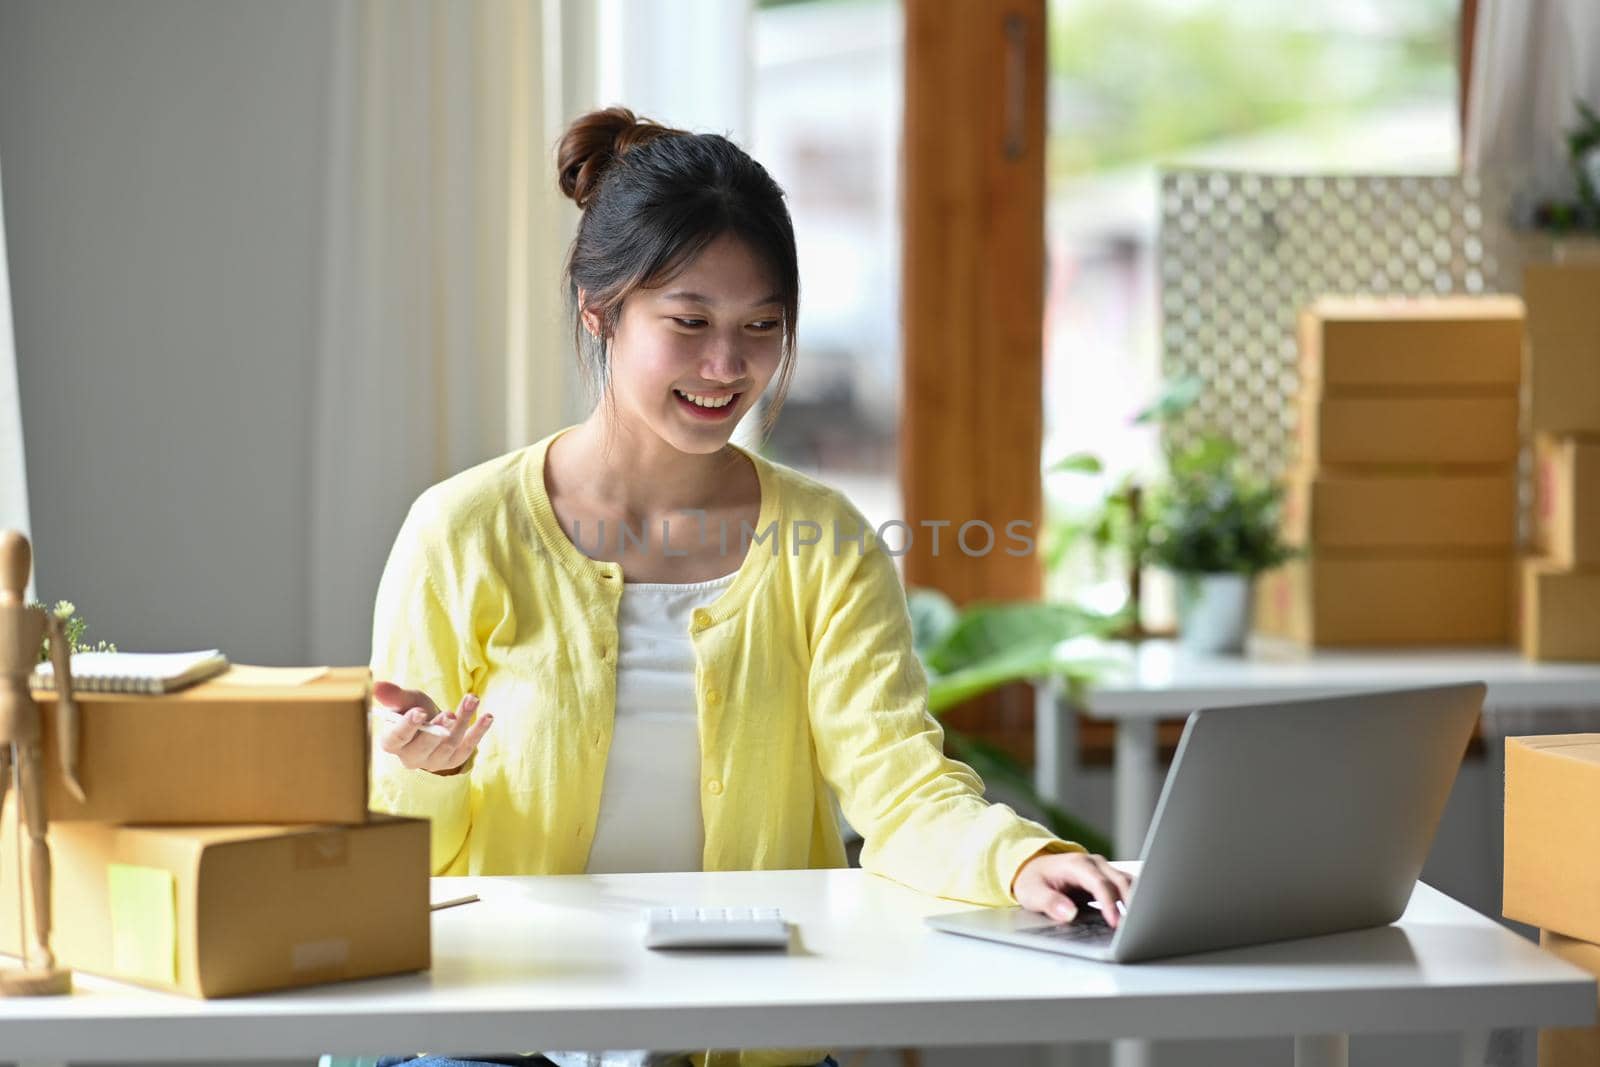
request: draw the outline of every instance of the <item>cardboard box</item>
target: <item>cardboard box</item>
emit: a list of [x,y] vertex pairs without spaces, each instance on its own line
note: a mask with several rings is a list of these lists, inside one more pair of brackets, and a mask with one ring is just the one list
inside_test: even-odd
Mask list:
[[1530,430],[1540,433],[1600,433],[1600,262],[1590,259],[1559,263],[1532,263],[1524,269],[1524,298],[1526,303],[1528,343],[1526,376],[1528,381]]
[[1302,389],[1300,429],[1301,466],[1317,470],[1344,465],[1395,465],[1440,464],[1509,465],[1516,461],[1520,445],[1518,426],[1518,401],[1515,394],[1404,394],[1382,395],[1355,394],[1319,395],[1314,388]]
[[1523,656],[1536,660],[1600,660],[1600,569],[1570,570],[1546,559],[1530,559],[1523,562],[1518,628]]
[[234,685],[227,675],[176,693],[161,695],[78,693],[80,714],[79,777],[88,799],[82,804],[67,791],[61,777],[53,690],[33,691],[43,713],[47,806],[51,822],[81,820],[121,823],[359,823],[367,817],[369,669],[340,667],[302,685]]
[[1259,632],[1316,646],[1496,645],[1509,641],[1512,558],[1501,554],[1441,556],[1318,550],[1309,558],[1297,559],[1260,577],[1256,597],[1256,627]]
[[1328,395],[1348,386],[1488,387],[1514,393],[1519,389],[1523,361],[1524,309],[1521,299],[1508,296],[1455,296],[1426,298],[1322,297],[1305,308],[1300,315],[1300,366],[1302,381],[1319,382]]
[[[1600,1064],[1600,1025],[1585,1027],[1542,1030],[1539,1035],[1538,1054],[1538,1067],[1595,1067]],[[1561,935],[1544,929],[1540,935],[1540,947],[1600,978],[1600,946]],[[1600,1023],[1600,1008],[1597,1008],[1597,1023]]]
[[[429,822],[374,814],[372,822],[350,826],[117,827],[86,822],[51,826],[53,933],[51,946],[62,964],[73,969],[199,997],[218,997],[425,969],[430,965]],[[0,951],[19,955],[17,879],[13,863],[0,879],[0,913],[12,919],[0,925]],[[14,803],[0,837],[5,856],[16,856]]]
[[1495,474],[1401,474],[1392,476],[1334,472],[1313,475],[1302,471],[1290,476],[1284,511],[1285,535],[1291,544],[1329,548],[1495,548],[1510,553],[1516,536],[1516,484],[1514,470],[1507,468]]
[[1503,916],[1585,941],[1600,942],[1600,820],[1593,817],[1600,808],[1600,733],[1507,737],[1505,755]]
[[1600,565],[1600,436],[1567,436],[1539,435],[1536,440],[1534,539],[1539,551],[1553,562],[1566,567]]

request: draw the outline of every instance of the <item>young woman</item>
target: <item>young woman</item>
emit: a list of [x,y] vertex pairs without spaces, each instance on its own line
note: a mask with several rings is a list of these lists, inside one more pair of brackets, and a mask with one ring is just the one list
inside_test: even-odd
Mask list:
[[[560,186],[583,210],[566,269],[580,352],[599,397],[586,421],[450,478],[421,494],[403,523],[379,586],[372,643],[376,701],[404,717],[378,726],[371,806],[431,818],[435,874],[524,875],[612,871],[796,869],[845,865],[835,801],[863,839],[862,866],[929,894],[988,905],[1019,904],[1067,921],[1092,896],[1113,925],[1131,882],[1120,872],[1004,806],[987,804],[975,773],[943,755],[897,572],[863,517],[840,493],[729,442],[734,428],[771,386],[765,429],[775,420],[792,370],[799,285],[793,231],[781,190],[761,166],[724,137],[663,128],[616,107],[577,119],[559,145]],[[814,1065],[826,1050],[701,1054],[696,1061]]]

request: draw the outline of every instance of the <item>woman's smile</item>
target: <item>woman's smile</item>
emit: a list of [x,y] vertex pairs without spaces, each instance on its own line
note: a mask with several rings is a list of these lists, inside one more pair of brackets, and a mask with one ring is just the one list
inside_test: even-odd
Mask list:
[[673,394],[678,405],[692,417],[698,420],[712,422],[721,421],[730,417],[737,408],[737,403],[743,394],[739,393],[716,394],[696,393],[687,393],[682,390],[674,389]]

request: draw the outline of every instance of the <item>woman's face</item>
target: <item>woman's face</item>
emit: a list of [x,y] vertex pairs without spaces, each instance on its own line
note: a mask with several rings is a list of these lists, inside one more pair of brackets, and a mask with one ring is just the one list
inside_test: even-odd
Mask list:
[[685,453],[712,454],[725,446],[739,420],[750,411],[779,367],[782,354],[782,303],[776,285],[763,265],[740,239],[726,235],[716,239],[672,279],[658,288],[639,289],[625,299],[611,347],[611,388],[618,416],[631,428],[649,432]]

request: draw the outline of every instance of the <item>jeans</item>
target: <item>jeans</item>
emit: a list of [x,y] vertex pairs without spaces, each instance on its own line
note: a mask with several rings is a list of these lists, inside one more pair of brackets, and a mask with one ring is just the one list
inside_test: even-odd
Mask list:
[[397,1067],[402,1064],[408,1067],[482,1067],[482,1065],[516,1065],[520,1067],[550,1067],[551,1061],[542,1056],[516,1056],[485,1059],[462,1059],[441,1056],[405,1057],[383,1057],[378,1060],[378,1067]]
[[[517,1056],[470,1060],[439,1056],[421,1057],[383,1057],[378,1062],[378,1067],[396,1067],[401,1064],[407,1067],[484,1067],[488,1065],[517,1065],[521,1067],[548,1067],[552,1062],[542,1056],[523,1057]],[[830,1054],[816,1067],[839,1067],[837,1062]]]

